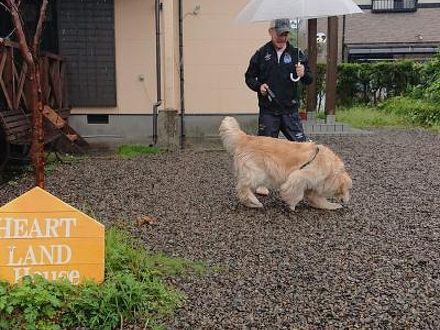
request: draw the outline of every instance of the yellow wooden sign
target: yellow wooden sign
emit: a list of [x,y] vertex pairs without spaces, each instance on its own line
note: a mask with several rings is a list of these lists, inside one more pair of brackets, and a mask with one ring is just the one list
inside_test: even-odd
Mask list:
[[39,274],[49,280],[65,278],[76,285],[86,279],[102,282],[104,278],[104,226],[95,220],[40,188],[36,187],[0,208],[0,279],[14,284],[26,275],[32,276]]

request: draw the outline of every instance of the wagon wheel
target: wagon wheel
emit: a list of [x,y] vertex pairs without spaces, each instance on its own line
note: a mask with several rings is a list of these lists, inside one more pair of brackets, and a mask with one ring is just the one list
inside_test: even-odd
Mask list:
[[0,172],[3,170],[9,158],[10,154],[10,145],[6,139],[6,136],[2,128],[0,126]]

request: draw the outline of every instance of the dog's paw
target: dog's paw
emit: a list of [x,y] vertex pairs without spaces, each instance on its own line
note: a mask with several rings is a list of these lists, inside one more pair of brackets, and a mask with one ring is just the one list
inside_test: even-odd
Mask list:
[[335,210],[343,208],[343,206],[341,204],[337,203],[329,203],[328,209],[331,210]]
[[269,192],[268,188],[267,188],[263,186],[259,186],[256,190],[256,193],[259,195],[266,196],[270,193]]
[[244,204],[244,205],[250,208],[263,208],[263,204],[259,202],[257,205],[257,203],[247,202],[245,203]]
[[296,204],[294,205],[289,205],[289,209],[292,211],[296,211]]

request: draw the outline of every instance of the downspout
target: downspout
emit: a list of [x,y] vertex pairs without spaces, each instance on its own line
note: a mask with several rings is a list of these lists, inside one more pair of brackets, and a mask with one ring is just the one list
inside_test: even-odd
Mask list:
[[157,93],[157,99],[153,106],[153,145],[157,145],[158,129],[158,108],[162,103],[162,87],[161,64],[161,57],[160,26],[161,23],[160,18],[160,12],[162,7],[161,0],[155,0],[155,9],[156,43],[156,71]]
[[180,113],[181,126],[180,145],[181,149],[184,149],[185,141],[185,103],[184,84],[185,80],[184,79],[184,61],[183,38],[183,0],[179,0],[179,6],[178,10],[179,18],[179,57],[180,79],[180,101],[181,115]]

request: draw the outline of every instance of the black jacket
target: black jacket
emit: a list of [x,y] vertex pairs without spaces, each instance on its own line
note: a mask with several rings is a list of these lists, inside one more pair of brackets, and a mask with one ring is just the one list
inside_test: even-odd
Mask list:
[[[245,75],[245,82],[249,88],[258,93],[259,108],[262,113],[269,113],[292,112],[297,111],[299,106],[298,89],[298,83],[292,82],[291,77],[296,78],[295,64],[298,63],[298,49],[293,47],[288,42],[286,49],[281,56],[279,64],[276,51],[271,41],[260,47],[252,57]],[[305,74],[300,81],[305,84],[310,84],[313,80],[312,74],[308,65],[307,59],[304,53],[300,51],[300,59],[305,68]],[[269,87],[283,106],[282,108],[274,101],[271,102],[267,96],[260,95],[260,87],[263,83],[267,83]]]

